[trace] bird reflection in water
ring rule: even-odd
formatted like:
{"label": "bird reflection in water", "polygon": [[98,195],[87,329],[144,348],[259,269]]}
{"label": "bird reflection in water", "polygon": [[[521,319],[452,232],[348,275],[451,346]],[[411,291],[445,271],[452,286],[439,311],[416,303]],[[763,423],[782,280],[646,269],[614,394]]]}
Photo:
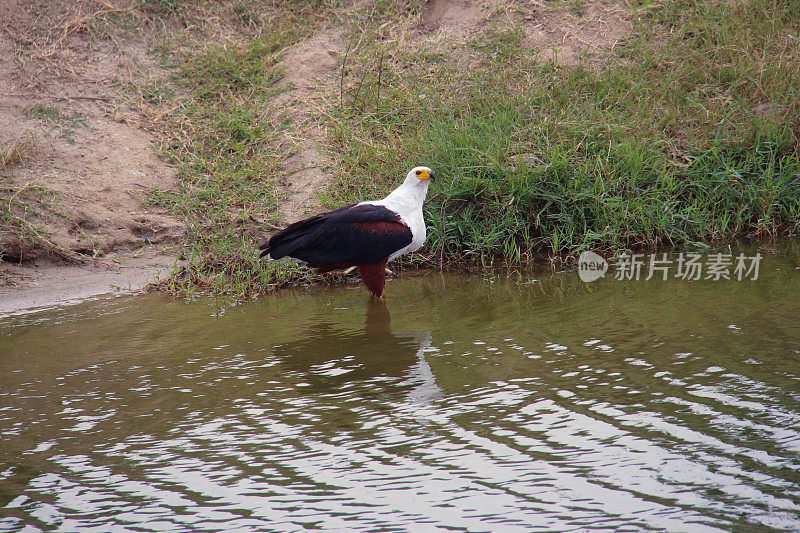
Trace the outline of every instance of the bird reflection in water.
{"label": "bird reflection in water", "polygon": [[381,377],[401,379],[395,383],[402,388],[408,388],[407,400],[415,402],[427,402],[441,397],[442,391],[435,382],[435,377],[425,358],[425,351],[431,344],[431,333],[427,331],[392,331],[390,313],[384,301],[370,298],[367,305],[363,332],[342,329],[327,321],[316,321],[302,340],[279,345],[274,348],[274,354],[282,359],[287,367],[296,372],[317,391],[329,392],[348,383]]}

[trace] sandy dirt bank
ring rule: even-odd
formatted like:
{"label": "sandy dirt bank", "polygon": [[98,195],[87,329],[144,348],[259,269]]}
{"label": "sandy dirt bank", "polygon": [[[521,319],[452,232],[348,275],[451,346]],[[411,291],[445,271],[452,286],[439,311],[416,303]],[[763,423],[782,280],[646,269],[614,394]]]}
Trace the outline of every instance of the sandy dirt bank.
{"label": "sandy dirt bank", "polygon": [[115,255],[107,257],[102,263],[89,264],[78,267],[74,265],[45,263],[40,266],[32,265],[21,266],[5,265],[0,269],[0,274],[12,280],[12,284],[0,287],[0,317],[15,314],[77,303],[86,299],[111,294],[127,294],[143,290],[148,285],[169,275],[176,259],[154,250],[134,256]]}

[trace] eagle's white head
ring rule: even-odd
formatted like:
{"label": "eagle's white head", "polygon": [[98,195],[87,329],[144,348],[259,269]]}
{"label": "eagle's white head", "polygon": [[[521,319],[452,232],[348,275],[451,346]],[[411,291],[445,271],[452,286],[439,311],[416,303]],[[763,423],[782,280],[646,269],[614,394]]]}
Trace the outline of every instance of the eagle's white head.
{"label": "eagle's white head", "polygon": [[422,166],[418,166],[410,170],[406,177],[404,184],[414,185],[418,186],[423,185],[427,188],[428,183],[435,180],[434,172],[428,167]]}
{"label": "eagle's white head", "polygon": [[384,205],[402,214],[406,214],[419,211],[420,218],[422,208],[429,184],[434,180],[434,173],[430,168],[423,166],[418,166],[410,170],[402,184],[383,199],[374,203],[378,205]]}

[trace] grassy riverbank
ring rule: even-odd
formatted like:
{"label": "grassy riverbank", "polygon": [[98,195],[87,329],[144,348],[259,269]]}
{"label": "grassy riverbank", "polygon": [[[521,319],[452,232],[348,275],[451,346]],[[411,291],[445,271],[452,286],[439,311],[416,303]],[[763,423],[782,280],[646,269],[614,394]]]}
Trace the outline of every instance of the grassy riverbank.
{"label": "grassy riverbank", "polygon": [[[513,23],[489,23],[460,45],[466,53],[447,54],[448,47],[402,44],[403,20],[419,16],[412,10],[365,11],[346,24],[346,43],[336,100],[327,118],[329,151],[339,164],[335,182],[322,198],[330,208],[383,194],[394,186],[407,168],[422,163],[432,166],[442,178],[433,189],[425,215],[431,232],[425,249],[411,260],[436,265],[501,259],[512,263],[529,261],[541,254],[565,260],[588,248],[606,252],[672,246],[703,246],[741,237],[766,239],[797,231],[800,218],[800,31],[800,3],[754,2],[704,2],[628,5],[631,31],[612,51],[562,64],[556,60],[542,61],[540,51],[527,46],[524,29]],[[231,246],[230,221],[213,215],[240,204],[224,196],[204,198],[194,211],[198,231],[191,239],[190,285],[205,276],[222,276],[216,288],[235,286],[237,293],[304,275],[296,270],[275,270],[258,262],[250,251],[257,240],[241,239]],[[237,171],[207,171],[212,183],[236,184]],[[252,94],[267,98],[263,90],[279,72],[266,69]],[[223,169],[235,167],[236,157],[215,148]],[[256,145],[269,145],[266,133],[246,126]],[[227,127],[218,127],[203,136],[229,135]],[[246,179],[241,191],[254,194]],[[555,2],[543,9],[565,9]]]}
{"label": "grassy riverbank", "polygon": [[731,3],[711,1],[652,4],[632,8],[633,28],[629,38],[598,64],[559,65],[538,61],[535,52],[524,47],[524,34],[513,27],[491,29],[468,44],[484,56],[467,71],[454,69],[446,56],[426,61],[424,51],[406,58],[402,69],[378,71],[380,44],[376,44],[362,84],[341,107],[335,125],[336,146],[346,169],[359,169],[341,177],[330,205],[361,199],[361,176],[379,176],[385,179],[368,194],[387,188],[399,170],[421,161],[433,166],[443,179],[426,211],[431,232],[424,257],[432,262],[498,257],[518,262],[542,253],[565,259],[589,248],[606,251],[674,246],[700,246],[740,237],[770,238],[797,231],[800,212],[800,4],[757,1]]}

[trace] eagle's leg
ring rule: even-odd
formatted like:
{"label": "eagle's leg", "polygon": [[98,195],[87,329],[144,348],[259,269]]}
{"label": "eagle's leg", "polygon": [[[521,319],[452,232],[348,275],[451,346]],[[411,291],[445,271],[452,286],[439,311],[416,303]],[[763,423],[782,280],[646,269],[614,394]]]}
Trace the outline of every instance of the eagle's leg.
{"label": "eagle's leg", "polygon": [[352,273],[357,267],[358,266],[354,265],[344,270],[344,275],[346,275],[346,276]]}
{"label": "eagle's leg", "polygon": [[388,258],[385,258],[379,262],[375,263],[362,264],[358,266],[361,279],[369,291],[377,298],[382,298],[385,285],[385,269]]}

